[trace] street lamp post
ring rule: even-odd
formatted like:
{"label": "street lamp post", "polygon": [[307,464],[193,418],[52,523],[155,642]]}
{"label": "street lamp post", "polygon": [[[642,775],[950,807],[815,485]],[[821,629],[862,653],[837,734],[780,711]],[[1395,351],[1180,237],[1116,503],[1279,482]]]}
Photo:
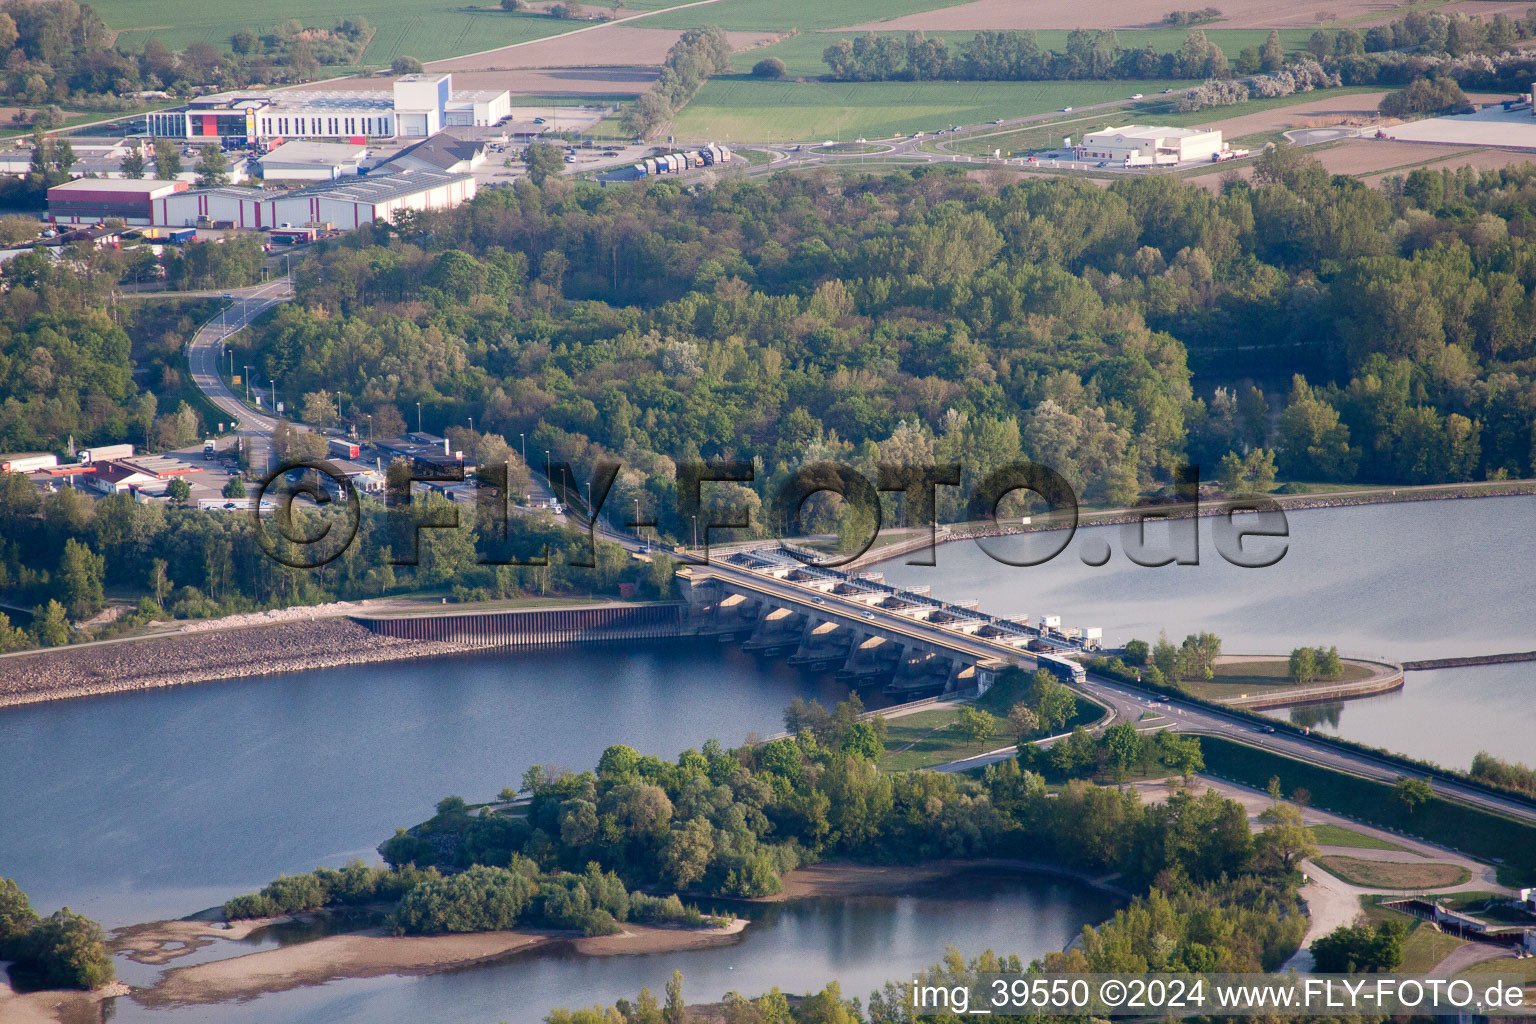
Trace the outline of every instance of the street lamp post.
{"label": "street lamp post", "polygon": [[373,418],[372,414],[367,414],[369,429],[369,438],[370,444],[373,440],[373,426],[372,422]]}
{"label": "street lamp post", "polygon": [[422,432],[422,403],[418,401],[416,404],[418,411],[418,433]]}
{"label": "street lamp post", "polygon": [[692,515],[694,539],[694,548],[697,549],[698,545],[698,533],[697,514]]}
{"label": "street lamp post", "polygon": [[245,376],[244,382],[246,391],[246,400],[248,404],[250,401],[250,370],[251,368],[249,364],[244,364]]}
{"label": "street lamp post", "polygon": [[526,442],[524,433],[520,433],[520,439],[521,455],[525,468],[526,466]]}
{"label": "street lamp post", "polygon": [[472,435],[474,431],[473,422],[473,417],[467,417],[470,431]]}

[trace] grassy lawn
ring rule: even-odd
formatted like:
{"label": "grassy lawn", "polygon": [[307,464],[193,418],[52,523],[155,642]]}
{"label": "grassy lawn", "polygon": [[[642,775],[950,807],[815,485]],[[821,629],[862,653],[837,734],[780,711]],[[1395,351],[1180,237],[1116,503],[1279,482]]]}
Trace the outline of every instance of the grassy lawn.
{"label": "grassy lawn", "polygon": [[1318,845],[1399,851],[1406,851],[1406,848],[1394,843],[1341,826],[1329,823],[1311,826]]}
{"label": "grassy lawn", "polygon": [[[558,20],[537,14],[503,12],[494,2],[466,3],[461,0],[352,0],[343,7],[327,8],[302,0],[258,0],[254,3],[220,0],[190,6],[182,0],[102,0],[96,8],[111,29],[120,30],[119,45],[134,51],[155,37],[175,51],[195,42],[205,42],[227,50],[233,33],[246,26],[262,34],[293,18],[308,26],[330,28],[345,18],[364,17],[377,30],[362,59],[367,65],[386,66],[394,57],[407,54],[426,60],[444,58],[560,34],[589,23]],[[650,8],[650,2],[625,3],[631,9]]]}
{"label": "grassy lawn", "polygon": [[998,734],[980,743],[965,741],[953,727],[958,715],[957,709],[947,708],[904,716],[889,722],[884,754],[878,766],[885,771],[906,771],[929,767],[982,753],[1008,744],[1009,738]]}
{"label": "grassy lawn", "polygon": [[1461,939],[1428,926],[1426,922],[1416,920],[1403,943],[1403,961],[1397,971],[1409,975],[1424,975],[1429,973],[1449,954],[1466,943]]}
{"label": "grassy lawn", "polygon": [[1344,663],[1342,676],[1337,680],[1318,680],[1308,684],[1294,683],[1289,677],[1288,661],[1254,661],[1217,664],[1215,671],[1216,677],[1213,681],[1189,681],[1185,685],[1191,693],[1206,699],[1217,699],[1242,696],[1267,687],[1292,687],[1354,682],[1368,678],[1373,671],[1362,665]]}
{"label": "grassy lawn", "polygon": [[1314,863],[1352,885],[1381,889],[1419,890],[1441,888],[1464,883],[1470,879],[1470,872],[1462,866],[1435,862],[1391,862],[1367,860],[1346,856],[1335,855],[1314,858]]}
{"label": "grassy lawn", "polygon": [[1525,885],[1536,870],[1536,828],[1511,819],[1437,797],[1409,812],[1395,797],[1389,784],[1360,778],[1280,756],[1261,749],[1217,738],[1201,737],[1201,746],[1209,773],[1263,790],[1271,776],[1278,776],[1285,793],[1300,788],[1307,790],[1313,806],[1333,811],[1377,826],[1399,829],[1478,858],[1498,864],[1501,884]]}
{"label": "grassy lawn", "polygon": [[907,83],[767,82],[739,74],[713,77],[676,119],[675,132],[679,139],[770,142],[876,139],[920,131],[931,132],[952,124],[968,124],[1042,113],[1065,106],[1123,99],[1131,93],[1169,87],[1167,82],[949,82]]}

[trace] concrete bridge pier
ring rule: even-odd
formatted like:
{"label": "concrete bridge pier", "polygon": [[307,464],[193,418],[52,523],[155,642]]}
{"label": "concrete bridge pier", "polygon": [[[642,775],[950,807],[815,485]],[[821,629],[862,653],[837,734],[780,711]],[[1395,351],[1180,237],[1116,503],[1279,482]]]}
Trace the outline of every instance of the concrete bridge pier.
{"label": "concrete bridge pier", "polygon": [[851,630],[835,622],[820,620],[813,616],[807,616],[806,625],[798,647],[789,660],[792,665],[824,665],[831,668],[844,663],[850,650]]}
{"label": "concrete bridge pier", "polygon": [[775,652],[798,646],[805,629],[807,616],[793,609],[785,607],[772,607],[765,604],[764,611],[747,641],[742,644],[743,649],[749,651]]}

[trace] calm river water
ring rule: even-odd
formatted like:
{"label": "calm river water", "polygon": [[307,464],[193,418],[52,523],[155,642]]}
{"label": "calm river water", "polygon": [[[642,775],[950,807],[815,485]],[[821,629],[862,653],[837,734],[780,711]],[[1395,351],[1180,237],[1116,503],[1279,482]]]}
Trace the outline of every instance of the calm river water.
{"label": "calm river water", "polygon": [[683,972],[685,997],[691,1002],[715,1001],[731,990],[758,995],[776,986],[787,992],[812,992],[837,979],[846,995],[867,998],[869,992],[939,960],[950,943],[971,956],[987,948],[1020,955],[1026,960],[1066,946],[1084,925],[1109,917],[1117,906],[1110,897],[1081,885],[1037,876],[975,876],[917,888],[910,894],[806,901],[747,910],[753,920],[740,941],[730,946],[688,952],[595,958],[566,951],[539,951],[493,965],[426,977],[361,979],[265,995],[251,1002],[168,1010],[149,1010],[119,998],[113,1024],[271,1024],[374,1024],[381,1021],[430,1021],[434,1024],[537,1024],[553,1006],[588,1006],[633,997],[643,985],[660,995],[674,968]]}
{"label": "calm river water", "polygon": [[[499,653],[328,670],[0,711],[0,875],[14,876],[44,913],[65,903],[110,925],[186,915],[288,873],[366,856],[397,826],[421,821],[444,794],[489,798],[536,762],[586,768],[613,741],[669,757],[714,735],[729,744],[780,728],[780,712],[793,696],[841,700],[843,686],[715,644],[654,643],[558,652]],[[1107,641],[1213,629],[1231,652],[1284,652],[1297,643],[1336,644],[1347,653],[1417,658],[1529,649],[1536,634],[1536,576],[1531,544],[1536,497],[1313,511],[1291,515],[1289,555],[1272,569],[1237,569],[1219,559],[1203,522],[1202,566],[1141,569],[1124,559],[1119,527],[1083,530],[1062,557],[1034,570],[1001,566],[970,543],[941,547],[936,568],[887,565],[892,583],[930,583],[937,597],[978,599],[985,610],[1011,615],[1059,614],[1068,625],[1103,625]],[[449,1022],[538,1020],[549,1006],[610,1001],[647,985],[659,990],[674,966],[684,970],[693,1000],[714,999],[729,989],[806,991],[836,976],[855,994],[938,959],[946,943],[1032,955],[1063,946],[1081,926],[1109,913],[1105,899],[1080,887],[1038,879],[1014,879],[921,896],[812,902],[768,909],[737,946],[688,953],[601,959],[543,953],[493,967],[435,977],[344,982],[200,1010],[149,1012],[120,1000],[115,1020],[332,1022],[419,1019]],[[1453,765],[1465,765],[1477,748],[1530,761],[1530,736],[1536,735],[1536,664],[1412,673],[1403,694],[1347,704],[1337,716],[1341,734]],[[1101,569],[1084,566],[1078,551],[1107,541],[1114,554]]]}
{"label": "calm river water", "polygon": [[[1209,519],[1200,521],[1200,565],[1145,568],[1126,559],[1122,526],[1081,529],[1061,555],[1038,567],[1014,567],[997,562],[972,542],[940,546],[934,567],[905,565],[910,556],[878,566],[895,585],[930,584],[935,598],[978,599],[982,610],[1010,616],[1057,614],[1066,625],[1101,626],[1108,645],[1137,637],[1153,642],[1164,628],[1174,642],[1199,629],[1218,633],[1227,653],[1287,653],[1294,645],[1337,645],[1343,653],[1407,660],[1531,650],[1536,639],[1536,496],[1362,506],[1297,512],[1288,516],[1290,536],[1286,556],[1272,568],[1238,569],[1216,553]],[[1333,730],[1348,738],[1465,769],[1478,749],[1531,763],[1536,757],[1536,662],[1409,674],[1401,693],[1344,704]],[[1059,534],[989,541],[1016,561],[1059,544]],[[1086,566],[1081,553],[1107,545],[1113,554],[1103,567]],[[1148,544],[1162,543],[1166,525],[1147,529]]]}

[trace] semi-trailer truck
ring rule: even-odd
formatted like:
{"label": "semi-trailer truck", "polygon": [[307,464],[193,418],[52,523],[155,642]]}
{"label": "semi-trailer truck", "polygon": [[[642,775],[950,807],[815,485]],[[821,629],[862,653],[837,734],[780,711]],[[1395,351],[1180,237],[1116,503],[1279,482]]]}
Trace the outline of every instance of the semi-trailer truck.
{"label": "semi-trailer truck", "polygon": [[1074,661],[1048,654],[1037,654],[1038,667],[1067,682],[1080,683],[1084,682],[1086,678],[1086,672],[1082,665]]}
{"label": "semi-trailer truck", "polygon": [[350,460],[356,460],[361,455],[361,447],[358,443],[342,438],[329,438],[327,444],[330,454],[334,456]]}

